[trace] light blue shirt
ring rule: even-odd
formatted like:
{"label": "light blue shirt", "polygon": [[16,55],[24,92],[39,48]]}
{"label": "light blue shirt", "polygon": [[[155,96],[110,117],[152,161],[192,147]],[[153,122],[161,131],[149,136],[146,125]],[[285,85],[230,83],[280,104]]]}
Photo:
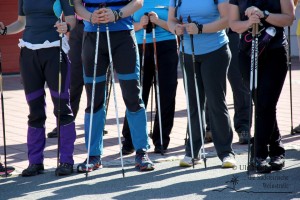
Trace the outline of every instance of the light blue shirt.
{"label": "light blue shirt", "polygon": [[[167,0],[144,0],[144,4],[143,7],[134,13],[133,18],[134,22],[139,22],[144,13],[153,11],[154,12],[158,15],[158,18],[162,20],[167,21],[168,17],[168,11],[169,1]],[[168,40],[173,40],[175,39],[175,35],[159,26],[156,26],[155,31],[156,37],[156,42]],[[144,30],[142,29],[138,31],[136,31],[136,37],[138,45],[143,43],[143,38]],[[146,43],[152,43],[153,41],[152,37],[152,33],[148,33],[147,35],[146,33]]]}
{"label": "light blue shirt", "polygon": [[[183,18],[183,23],[187,23],[187,19],[190,14],[190,16],[192,21],[196,21],[200,24],[210,23],[219,19],[220,15],[217,6],[214,2],[214,0],[182,0],[181,6],[178,8],[177,15],[178,19],[181,15]],[[194,47],[195,55],[200,55],[212,52],[224,46],[228,42],[228,38],[224,30],[213,33],[206,33],[198,34],[194,35]],[[184,34],[184,43],[185,53],[190,54],[192,53],[191,48],[191,43],[189,34]],[[175,7],[175,0],[170,0],[170,7]],[[227,2],[227,0],[218,0],[218,4],[222,3]]]}

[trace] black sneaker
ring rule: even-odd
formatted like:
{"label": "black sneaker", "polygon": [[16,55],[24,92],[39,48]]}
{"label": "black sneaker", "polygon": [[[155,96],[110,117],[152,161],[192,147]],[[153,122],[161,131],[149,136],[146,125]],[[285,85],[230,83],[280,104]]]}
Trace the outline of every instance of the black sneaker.
{"label": "black sneaker", "polygon": [[122,155],[127,155],[132,154],[135,150],[133,146],[134,145],[129,145],[124,141],[122,141],[122,145],[123,143],[122,148]]}
{"label": "black sneaker", "polygon": [[30,164],[27,169],[23,170],[22,172],[22,176],[25,177],[34,176],[40,174],[42,174],[44,170],[44,165],[42,164]]}
{"label": "black sneaker", "polygon": [[269,163],[264,159],[260,158],[256,158],[255,166],[257,174],[258,173],[270,173],[272,169],[271,165],[269,165]]}
{"label": "black sneaker", "polygon": [[212,136],[212,132],[210,130],[206,130],[205,134],[204,143],[211,143],[213,141]]}
{"label": "black sneaker", "polygon": [[6,171],[8,173],[6,174],[11,174],[15,169],[15,168],[10,166],[6,166],[6,169],[5,167],[1,162],[0,164],[0,175],[5,175]]}
{"label": "black sneaker", "polygon": [[73,173],[73,164],[64,163],[60,163],[59,167],[55,170],[55,175],[58,176],[69,175]]}
{"label": "black sneaker", "polygon": [[47,134],[47,137],[50,138],[57,138],[58,137],[57,128],[54,128],[52,131]]}
{"label": "black sneaker", "polygon": [[238,133],[239,139],[239,144],[248,144],[248,142],[249,132],[247,131],[242,131]]}
{"label": "black sneaker", "polygon": [[[161,154],[161,146],[155,146],[154,151],[154,153]],[[167,152],[167,148],[163,147],[163,153],[166,153]]]}
{"label": "black sneaker", "polygon": [[300,133],[300,123],[298,126],[293,129],[293,132],[296,133]]}
{"label": "black sneaker", "polygon": [[285,165],[285,161],[284,157],[280,156],[273,156],[275,157],[271,157],[271,159],[269,163],[271,165],[272,169],[272,170],[279,171],[277,170],[282,170],[282,169]]}

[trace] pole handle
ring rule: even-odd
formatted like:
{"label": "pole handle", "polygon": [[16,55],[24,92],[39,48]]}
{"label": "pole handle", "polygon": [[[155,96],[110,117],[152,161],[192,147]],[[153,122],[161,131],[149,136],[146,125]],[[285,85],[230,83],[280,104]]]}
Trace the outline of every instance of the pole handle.
{"label": "pole handle", "polygon": [[252,37],[254,37],[258,35],[258,23],[256,23],[252,25]]}

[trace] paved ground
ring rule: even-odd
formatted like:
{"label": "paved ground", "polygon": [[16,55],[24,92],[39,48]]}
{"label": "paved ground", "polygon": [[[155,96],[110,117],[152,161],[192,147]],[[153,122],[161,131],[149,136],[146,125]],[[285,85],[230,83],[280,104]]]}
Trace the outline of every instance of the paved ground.
{"label": "paved ground", "polygon": [[177,161],[162,162],[156,164],[157,169],[155,171],[142,173],[138,172],[131,166],[125,167],[125,178],[123,178],[119,167],[108,167],[90,173],[86,180],[84,174],[75,174],[71,176],[58,178],[54,176],[54,172],[50,172],[34,177],[22,178],[24,177],[14,177],[0,180],[1,199],[83,199],[115,199],[122,200],[145,199],[149,200],[160,199],[171,199],[180,200],[185,199],[194,200],[205,199],[209,200],[216,199],[270,199],[277,200],[296,199],[300,199],[300,187],[299,183],[300,177],[299,169],[300,165],[299,156],[300,151],[292,150],[288,150],[288,156],[285,169],[282,171],[260,176],[253,174],[248,175],[244,168],[247,158],[245,154],[237,156],[237,159],[240,164],[235,170],[231,169],[221,169],[219,160],[215,157],[208,160],[208,166],[206,169],[201,165],[196,165],[195,169],[191,168],[180,168]]}
{"label": "paved ground", "polygon": [[[118,189],[120,193],[116,199],[129,199],[130,195],[126,195],[125,191],[121,192],[122,186],[118,186],[115,190],[109,186],[113,187],[114,182],[109,179],[118,178],[118,183],[125,180],[129,187],[124,189],[134,190],[139,187],[146,181],[131,183],[130,180],[136,180],[141,177],[146,180],[148,178],[158,180],[145,191],[146,199],[151,199],[149,195],[153,188],[158,188],[162,196],[154,195],[153,199],[160,198],[173,198],[177,196],[182,198],[191,197],[198,194],[195,188],[181,194],[177,189],[183,186],[182,191],[189,187],[195,187],[198,181],[201,188],[205,183],[212,186],[214,182],[220,185],[232,175],[226,174],[219,182],[218,175],[214,174],[214,170],[219,170],[219,162],[215,155],[213,144],[206,145],[206,149],[208,156],[215,160],[214,164],[208,166],[208,171],[210,171],[212,176],[208,176],[204,179],[211,177],[215,180],[211,181],[196,180],[192,173],[194,170],[185,170],[177,168],[178,159],[184,155],[184,141],[187,121],[186,116],[186,106],[183,85],[182,75],[179,69],[175,120],[174,127],[172,131],[170,144],[168,153],[164,156],[162,156],[150,153],[150,157],[154,160],[158,162],[165,160],[175,162],[164,162],[158,165],[156,171],[152,173],[146,173],[135,178],[136,173],[132,172],[131,167],[134,156],[126,156],[124,159],[126,166],[129,169],[128,176],[132,178],[121,179],[118,168],[120,164],[118,138],[113,98],[111,98],[108,112],[106,129],[108,133],[104,138],[104,166],[112,168],[105,169],[102,175],[102,171],[94,178],[102,178],[93,182],[86,181],[86,185],[100,183],[99,188],[104,187],[108,189],[107,192],[101,194],[113,193]],[[8,160],[9,165],[13,165],[17,170],[12,178],[0,180],[2,184],[12,186],[17,185],[22,186],[22,192],[7,196],[7,198],[18,197],[35,193],[40,193],[39,189],[34,188],[31,193],[25,189],[28,184],[34,183],[34,187],[41,188],[42,191],[47,191],[47,187],[62,181],[58,186],[59,193],[63,193],[67,190],[72,193],[74,191],[73,195],[63,197],[66,198],[76,198],[85,187],[81,189],[77,186],[72,186],[80,183],[81,175],[75,175],[69,178],[65,178],[56,180],[52,173],[28,179],[15,178],[23,169],[27,167],[26,124],[28,112],[28,108],[22,88],[20,77],[16,76],[4,76],[4,93],[6,133]],[[288,75],[278,105],[277,116],[280,130],[283,136],[283,140],[288,150],[300,150],[300,134],[294,136],[290,135],[291,126],[290,101],[290,87]],[[293,126],[297,126],[300,122],[300,80],[300,65],[297,59],[293,59],[292,64],[293,118]],[[85,94],[83,94],[80,111],[76,120],[77,136],[74,159],[76,164],[82,162],[86,157],[86,152],[84,143],[83,128],[84,109],[86,104]],[[47,139],[47,146],[45,150],[45,166],[48,171],[53,171],[56,166],[56,159],[57,139]],[[176,175],[180,176],[186,173],[191,179],[191,185],[182,182],[177,184],[178,188],[170,186],[160,186],[159,182],[164,182],[165,177],[171,178]],[[53,114],[53,108],[50,98],[49,92],[47,89],[47,131],[52,130],[55,126],[55,120]],[[238,155],[237,158],[239,160],[247,150],[246,146],[237,144],[238,138],[234,132],[234,149]],[[118,84],[117,87],[117,94],[119,113],[121,124],[123,121],[123,116],[125,109],[120,92]],[[233,103],[230,85],[228,83],[227,96],[227,102],[231,117],[233,116]],[[295,162],[298,164],[293,167],[292,172],[298,170],[298,176],[300,173],[299,166],[299,152],[292,154],[298,156],[292,157],[287,156],[291,161],[290,165]],[[159,187],[166,187],[168,192],[174,192],[174,195],[166,193]],[[138,192],[133,192],[134,195],[143,195],[143,189]],[[150,109],[148,109],[148,123],[150,127]],[[3,142],[1,133],[0,140],[1,147]],[[111,194],[104,198],[109,198],[115,196]],[[3,155],[3,148],[0,148],[0,154]],[[299,185],[299,177],[297,181],[297,185]],[[152,146],[150,152],[154,151]],[[180,177],[173,179],[177,181]],[[89,180],[94,180],[93,176]],[[255,185],[250,185],[250,187],[255,187]],[[2,134],[2,125],[0,128]],[[241,162],[241,166],[245,164]],[[171,167],[170,171],[167,167]],[[197,178],[201,179],[201,175]]]}

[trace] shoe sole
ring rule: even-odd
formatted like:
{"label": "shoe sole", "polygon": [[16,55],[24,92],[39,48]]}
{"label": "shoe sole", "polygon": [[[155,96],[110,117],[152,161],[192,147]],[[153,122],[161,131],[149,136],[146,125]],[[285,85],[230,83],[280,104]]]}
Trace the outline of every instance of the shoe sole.
{"label": "shoe sole", "polygon": [[285,163],[281,164],[271,163],[269,163],[271,167],[271,168],[273,171],[277,171],[282,170],[282,169],[285,165]]}
{"label": "shoe sole", "polygon": [[35,173],[33,174],[23,174],[22,172],[21,176],[23,177],[27,177],[34,176],[41,174],[44,174],[44,170],[40,170]]}
{"label": "shoe sole", "polygon": [[55,172],[55,175],[58,176],[70,175],[74,172],[73,171],[72,169],[71,172],[62,172],[58,173],[60,172]]}
{"label": "shoe sole", "polygon": [[271,168],[268,168],[264,169],[256,169],[256,172],[259,173],[264,174],[271,173],[272,169]]}
{"label": "shoe sole", "polygon": [[222,163],[222,168],[232,168],[236,167],[236,164],[234,163],[229,162],[226,162]]}
{"label": "shoe sole", "polygon": [[89,167],[87,171],[86,168],[79,170],[81,169],[77,168],[77,172],[80,173],[92,172],[92,171],[103,168],[103,165],[97,165],[99,164],[95,165],[94,167],[90,168]]}
{"label": "shoe sole", "polygon": [[137,169],[138,167],[140,171],[151,171],[155,169],[154,166],[155,165],[149,164],[146,165],[148,166],[141,166],[138,164],[136,164],[135,166]]}
{"label": "shoe sole", "polygon": [[[11,174],[14,170],[7,170],[7,173],[7,174]],[[1,172],[0,171],[0,176],[5,175],[6,173],[5,171]]]}
{"label": "shoe sole", "polygon": [[[193,166],[192,162],[191,164],[190,164],[186,162],[180,161],[179,166],[182,167],[189,167]],[[194,161],[194,165],[195,165],[202,164],[203,161],[201,160],[196,160]]]}

